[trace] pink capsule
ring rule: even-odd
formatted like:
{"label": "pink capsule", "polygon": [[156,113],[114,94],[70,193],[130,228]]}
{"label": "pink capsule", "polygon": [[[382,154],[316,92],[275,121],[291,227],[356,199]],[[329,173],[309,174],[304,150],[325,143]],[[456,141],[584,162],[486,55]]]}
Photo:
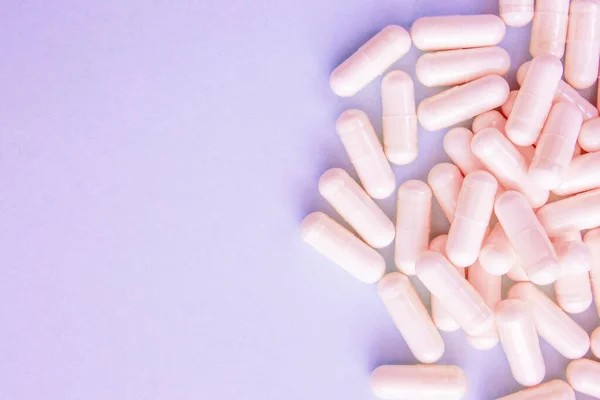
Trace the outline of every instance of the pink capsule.
{"label": "pink capsule", "polygon": [[530,165],[529,172],[535,182],[540,186],[546,189],[552,190],[559,186],[571,160],[577,142],[577,138],[583,121],[581,112],[575,105],[565,102],[561,102],[554,105],[551,110],[545,124],[535,151],[535,155]]}
{"label": "pink capsule", "polygon": [[482,113],[500,106],[506,101],[509,91],[509,86],[505,79],[497,75],[489,75],[460,86],[459,85],[421,101],[417,109],[418,120],[424,128],[430,131],[435,131],[462,122]]}
{"label": "pink capsule", "polygon": [[505,132],[506,119],[501,113],[495,110],[491,110],[475,117],[472,124],[472,129],[473,133],[477,133],[482,130],[486,128],[495,128],[502,132]]}
{"label": "pink capsule", "polygon": [[575,394],[572,388],[566,382],[559,380],[551,380],[553,381],[546,382],[539,385],[516,392],[510,395],[495,399],[497,400],[576,400]]}
{"label": "pink capsule", "polygon": [[567,275],[575,273],[587,273],[591,270],[592,257],[591,252],[587,244],[583,242],[581,234],[578,230],[571,232],[564,232],[559,236],[551,239],[556,250],[561,267],[561,275]]}
{"label": "pink capsule", "polygon": [[341,114],[336,123],[336,128],[338,133],[364,188],[371,197],[378,199],[382,199],[387,197],[392,194],[396,186],[395,176],[386,158],[378,138],[372,125],[367,115],[362,111],[354,109],[355,110],[348,110]]}
{"label": "pink capsule", "polygon": [[578,231],[595,228],[600,226],[600,188],[589,191],[548,204],[539,209],[537,213],[538,218],[548,235],[555,237],[569,231]]}
{"label": "pink capsule", "polygon": [[600,398],[600,363],[598,362],[586,359],[581,359],[570,362],[566,370],[567,381],[575,391],[591,396],[595,398]]}
{"label": "pink capsule", "polygon": [[543,205],[547,202],[549,195],[549,191],[538,186],[534,182],[527,172],[527,162],[519,150],[499,131],[493,128],[486,128],[475,135],[471,143],[471,149],[473,153],[496,178],[501,185],[508,190],[517,190],[523,193],[530,203],[532,207],[537,208]]}
{"label": "pink capsule", "polygon": [[381,86],[382,99],[383,131],[383,137],[385,153],[389,161],[395,164],[402,165],[409,164],[416,159],[418,153],[417,138],[418,124],[416,113],[414,91],[414,85],[410,75],[403,71],[396,70],[389,73],[383,78]]}
{"label": "pink capsule", "polygon": [[563,356],[570,359],[575,359],[583,357],[588,351],[590,346],[590,341],[586,331],[582,328],[572,319],[557,305],[533,284],[528,282],[523,282],[514,285],[508,292],[508,297],[518,299],[524,301],[531,316],[538,334],[549,344]]}
{"label": "pink capsule", "polygon": [[538,56],[532,60],[506,124],[506,133],[508,137],[514,144],[522,146],[533,145],[537,140],[552,105],[552,101],[556,92],[563,70],[562,64],[558,58],[551,56]]}
{"label": "pink capsule", "polygon": [[[439,330],[447,332],[453,332],[460,329],[459,325],[445,309],[442,304],[435,296],[431,295],[431,303],[432,319]],[[434,251],[445,255],[445,248],[448,236],[449,235],[440,235],[433,239],[430,244],[429,249],[430,251]],[[457,268],[457,270],[461,276],[465,277],[465,268]]]}
{"label": "pink capsule", "polygon": [[446,218],[449,222],[453,221],[455,211],[458,200],[459,193],[463,182],[463,176],[456,165],[449,163],[439,163],[430,170],[428,177],[428,183]]}
{"label": "pink capsule", "polygon": [[464,49],[426,53],[419,58],[416,65],[416,73],[418,81],[427,87],[448,86],[452,86],[466,83],[485,76],[494,74],[502,76],[506,74],[510,67],[510,56],[503,48],[494,46],[492,47],[487,47],[468,49]]}
{"label": "pink capsule", "polygon": [[400,271],[408,275],[415,275],[415,263],[420,254],[428,249],[431,223],[431,216],[432,194],[431,189],[424,182],[416,180],[409,180],[401,185],[398,191],[397,202],[395,257],[395,264]]}
{"label": "pink capsule", "polygon": [[421,254],[416,266],[416,272],[418,277],[434,296],[438,298],[448,312],[467,334],[471,336],[481,336],[493,326],[494,320],[492,311],[481,296],[443,255],[436,252],[428,251]]}
{"label": "pink capsule", "polygon": [[459,196],[453,220],[449,231],[446,252],[448,258],[455,266],[464,268],[473,264],[477,259],[493,210],[498,184],[496,180],[488,171],[475,171],[468,174],[464,179]]}
{"label": "pink capsule", "polygon": [[517,299],[506,299],[496,306],[495,310],[496,324],[501,343],[508,360],[511,371],[516,381],[524,386],[533,386],[542,382],[546,372],[545,364],[542,355],[536,330],[532,319],[524,302]]}
{"label": "pink capsule", "polygon": [[516,256],[500,223],[496,223],[496,224],[489,234],[484,240],[478,259],[481,266],[487,273],[498,276],[506,274],[514,267],[517,262]]}
{"label": "pink capsule", "polygon": [[559,186],[552,191],[559,196],[567,196],[587,191],[593,189],[600,188],[600,152],[584,154],[573,158],[567,169]]}
{"label": "pink capsule", "polygon": [[564,72],[566,81],[570,83],[574,88],[580,89],[584,89],[593,85],[598,76],[600,53],[600,42],[599,38],[600,20],[600,5],[597,0],[572,0],[570,4],[570,10],[565,58],[565,67]]}
{"label": "pink capsule", "polygon": [[347,272],[361,281],[368,283],[377,282],[385,272],[385,261],[382,256],[324,213],[314,212],[305,217],[301,225],[301,232],[303,239],[320,253],[338,265]]}
{"label": "pink capsule", "polygon": [[395,25],[387,26],[370,39],[353,54],[335,69],[330,76],[330,86],[334,93],[342,97],[348,97],[353,96],[364,87],[380,75],[394,63],[409,52],[411,45],[411,39],[409,33],[402,27]]}
{"label": "pink capsule", "polygon": [[567,32],[569,4],[569,0],[537,0],[535,6],[535,12],[533,20],[530,43],[530,54],[534,57],[542,55],[551,55],[559,59],[564,55]]}
{"label": "pink capsule", "polygon": [[506,101],[501,107],[501,111],[505,118],[508,118],[512,110],[515,101],[519,91],[517,90],[512,90],[509,94],[509,95]]}
{"label": "pink capsule", "polygon": [[[557,102],[564,101],[573,103],[579,108],[582,113],[585,120],[598,117],[598,109],[586,99],[575,89],[561,79],[558,84],[554,97],[553,102]],[[517,74],[517,80],[520,86],[522,84],[531,62],[526,62],[519,67]]]}
{"label": "pink capsule", "polygon": [[446,365],[386,365],[376,368],[371,375],[371,385],[374,396],[386,400],[412,400],[416,399],[429,400],[439,400],[442,393],[444,400],[461,400],[467,392],[467,379],[464,373],[459,367]]}
{"label": "pink capsule", "polygon": [[[468,268],[468,280],[478,293],[481,295],[488,306],[493,309],[499,304],[502,299],[502,277],[498,275],[492,275],[482,268],[479,262],[476,262]],[[493,348],[497,344],[499,340],[496,327],[492,326],[487,332],[480,336],[476,337],[468,336],[469,343],[475,348],[483,350]]]}
{"label": "pink capsule", "polygon": [[600,327],[597,327],[592,333],[590,338],[591,344],[591,349],[593,354],[598,358],[600,358]]}
{"label": "pink capsule", "polygon": [[592,256],[592,262],[590,266],[590,272],[589,272],[593,295],[598,315],[600,316],[600,228],[589,230],[584,236],[584,242],[587,244]]}
{"label": "pink capsule", "polygon": [[530,23],[534,16],[534,0],[499,0],[499,8],[500,16],[508,26],[515,27],[521,27]]}
{"label": "pink capsule", "polygon": [[547,235],[527,200],[521,193],[514,191],[507,191],[498,197],[495,204],[496,215],[504,230],[515,252],[522,262],[529,279],[536,284],[544,285],[554,282],[560,271],[556,253]]}
{"label": "pink capsule", "polygon": [[582,149],[590,153],[600,151],[600,118],[593,118],[584,122],[579,133],[578,142]]}
{"label": "pink capsule", "polygon": [[411,28],[411,36],[414,44],[418,49],[426,51],[449,50],[493,46],[499,43],[503,40],[506,29],[504,22],[496,15],[486,14],[488,15],[467,15],[424,17],[417,19],[413,24]]}
{"label": "pink capsule", "polygon": [[444,353],[444,342],[439,333],[414,287],[406,275],[399,273],[390,273],[383,277],[378,285],[378,293],[392,319],[414,356],[422,363],[432,363],[438,361]]}
{"label": "pink capsule", "polygon": [[452,161],[461,171],[463,175],[467,175],[470,172],[477,170],[486,169],[483,165],[473,154],[471,150],[471,142],[473,138],[473,134],[469,129],[458,127],[448,131],[444,137],[443,142],[443,146],[446,153]]}

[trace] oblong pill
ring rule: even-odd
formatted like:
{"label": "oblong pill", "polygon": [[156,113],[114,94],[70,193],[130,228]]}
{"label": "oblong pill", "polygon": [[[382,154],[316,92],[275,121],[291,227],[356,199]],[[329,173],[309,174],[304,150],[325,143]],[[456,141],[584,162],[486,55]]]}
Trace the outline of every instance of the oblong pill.
{"label": "oblong pill", "polygon": [[499,304],[495,309],[495,314],[496,324],[501,343],[508,360],[511,371],[516,381],[524,386],[533,386],[538,384],[543,381],[546,371],[545,364],[542,355],[536,330],[532,319],[524,302],[517,299],[506,299]]}
{"label": "oblong pill", "polygon": [[463,176],[456,165],[449,163],[441,163],[434,166],[430,171],[428,175],[428,183],[433,193],[441,208],[444,215],[449,222],[453,221],[455,211],[463,181]]}
{"label": "oblong pill", "polygon": [[443,51],[423,54],[418,60],[416,64],[416,75],[419,82],[428,87],[447,86],[452,86],[462,84],[492,74],[502,76],[506,74],[510,67],[510,57],[507,51],[500,47],[494,46],[478,48]]}
{"label": "oblong pill", "polygon": [[530,280],[537,284],[544,285],[554,282],[560,271],[560,268],[555,250],[547,235],[527,200],[521,193],[514,191],[507,191],[498,197],[495,204],[496,215],[504,230],[512,247],[521,261]]}
{"label": "oblong pill", "polygon": [[586,359],[578,359],[580,360],[575,360],[569,363],[566,370],[567,381],[575,391],[597,398],[600,398],[600,363],[598,362]]}
{"label": "oblong pill", "polygon": [[389,25],[384,28],[362,46],[352,55],[338,66],[332,73],[330,77],[330,86],[334,93],[342,97],[349,97],[354,95],[369,83],[379,76],[395,62],[404,56],[410,50],[411,44],[411,39],[409,33],[402,27],[395,25]]}
{"label": "oblong pill", "polygon": [[551,55],[560,59],[564,55],[567,32],[569,5],[569,0],[537,0],[535,6],[535,12],[532,26],[530,44],[530,53],[533,58],[542,55]]}
{"label": "oblong pill", "polygon": [[578,142],[582,149],[588,152],[595,152],[600,151],[600,118],[596,117],[588,120],[584,122],[581,128],[580,133],[578,138]]}
{"label": "oblong pill", "polygon": [[566,170],[561,183],[557,188],[553,189],[554,193],[561,196],[567,196],[583,192],[600,187],[600,152],[594,153],[587,153],[573,158]]}
{"label": "oblong pill", "polygon": [[532,207],[536,208],[540,207],[546,203],[549,197],[549,191],[538,186],[529,175],[527,169],[527,162],[521,152],[501,132],[494,128],[486,128],[475,135],[471,143],[471,149],[474,155],[483,163],[487,170],[493,174],[501,185],[508,190],[517,190],[521,192],[525,195]]}
{"label": "oblong pill", "polygon": [[520,146],[526,146],[535,144],[542,129],[551,107],[553,99],[563,72],[563,68],[560,60],[552,56],[539,56],[532,59],[506,124],[506,134],[513,143]]}
{"label": "oblong pill", "polygon": [[515,284],[509,291],[508,298],[517,298],[525,302],[534,322],[537,331],[540,336],[561,354],[565,357],[571,359],[576,359],[584,356],[589,350],[590,342],[587,333],[556,304],[533,284],[528,282],[523,282]]}
{"label": "oblong pill", "polygon": [[596,0],[572,0],[570,4],[570,10],[566,45],[564,75],[567,82],[577,89],[584,89],[592,86],[598,77],[600,53],[599,28],[600,30],[600,3]]}
{"label": "oblong pill", "polygon": [[559,276],[554,284],[554,288],[556,295],[557,302],[563,310],[571,314],[578,314],[584,312],[591,306],[593,299],[590,280],[588,272],[578,272],[580,273],[564,274]]}
{"label": "oblong pill", "polygon": [[497,400],[576,400],[575,393],[568,383],[561,380],[551,380],[553,381],[546,382],[531,388],[528,388],[500,398],[495,399]]}
{"label": "oblong pill", "polygon": [[362,110],[346,110],[338,119],[336,123],[336,129],[364,188],[371,197],[378,199],[386,198],[394,192],[396,186],[395,177],[372,125],[368,117]]}
{"label": "oblong pill", "polygon": [[546,232],[551,236],[558,236],[562,233],[570,231],[579,231],[587,229],[592,229],[600,226],[600,188],[589,191],[548,204],[540,208],[537,212],[538,218]]}
{"label": "oblong pill", "polygon": [[[459,330],[460,326],[445,309],[439,299],[432,295],[431,296],[431,312],[433,321],[440,331],[453,332]],[[440,235],[432,240],[429,246],[429,250],[444,254],[448,235]],[[465,278],[465,268],[457,268],[457,271]]]}
{"label": "oblong pill", "polygon": [[481,266],[488,274],[500,276],[509,272],[517,262],[515,253],[510,244],[501,224],[497,223],[496,224],[484,240],[478,259]]}
{"label": "oblong pill", "polygon": [[431,223],[432,192],[428,185],[421,181],[415,180],[411,180],[402,184],[399,188],[397,198],[396,231],[395,254],[394,258],[397,268],[402,272],[408,275],[415,275],[415,263],[420,254],[428,249]]}
{"label": "oblong pill", "polygon": [[313,247],[320,253],[339,266],[351,275],[364,282],[371,283],[378,281],[385,272],[385,261],[379,253],[360,240],[349,231],[322,212],[314,212],[305,217],[301,225],[301,233],[304,241]]}
{"label": "oblong pill", "polygon": [[506,119],[501,113],[495,110],[491,110],[475,117],[472,124],[472,129],[473,133],[477,133],[482,130],[486,128],[495,128],[502,132],[505,132]]}
{"label": "oblong pill", "polygon": [[[492,275],[482,268],[479,262],[476,262],[468,268],[468,280],[478,293],[481,295],[488,306],[493,309],[499,304],[502,299],[502,277],[498,275]],[[487,332],[480,336],[476,337],[468,336],[468,341],[474,348],[482,350],[490,349],[497,345],[499,339],[496,327],[492,326]]]}
{"label": "oblong pill", "polygon": [[419,49],[425,51],[448,50],[480,47],[493,46],[501,42],[505,36],[506,27],[504,23],[498,16],[489,14],[481,15],[467,15],[445,16],[423,17],[416,20],[411,27],[411,35],[414,45]]}
{"label": "oblong pill", "polygon": [[421,101],[417,109],[417,114],[419,121],[424,128],[430,131],[435,131],[462,122],[482,113],[500,106],[506,101],[509,91],[509,86],[505,79],[497,75],[489,75],[460,86],[456,86],[452,88]]}
{"label": "oblong pill", "polygon": [[415,160],[418,154],[418,141],[417,136],[418,124],[416,112],[413,80],[405,71],[396,70],[389,73],[383,78],[381,86],[382,102],[382,115],[383,137],[385,153],[389,161],[395,164],[402,165],[408,164]]}
{"label": "oblong pill", "polygon": [[450,129],[445,135],[443,141],[443,147],[446,153],[454,164],[460,169],[463,175],[466,175],[470,172],[477,170],[486,169],[483,165],[473,154],[471,150],[471,142],[474,134],[468,129],[461,127]]}
{"label": "oblong pill", "polygon": [[501,107],[501,111],[505,118],[508,118],[511,112],[514,105],[514,103],[518,94],[518,90],[512,90],[509,94],[509,95],[506,101]]}
{"label": "oblong pill", "polygon": [[515,27],[521,27],[526,25],[532,21],[534,14],[534,0],[499,0],[499,10],[500,16],[508,26]]}
{"label": "oblong pill", "polygon": [[448,259],[456,266],[465,268],[473,264],[477,259],[493,210],[498,184],[495,178],[488,172],[479,170],[469,173],[464,179],[459,196],[453,220],[449,231],[446,252]]}
{"label": "oblong pill", "polygon": [[592,257],[592,263],[590,267],[590,272],[589,272],[596,309],[599,316],[600,316],[600,229],[596,228],[588,231],[584,236],[584,241],[590,250]]}
{"label": "oblong pill", "polygon": [[386,400],[412,400],[416,399],[431,400],[440,400],[440,395],[445,400],[461,400],[467,392],[467,379],[464,373],[459,367],[440,365],[386,365],[376,368],[371,375],[371,388],[376,397]]}
{"label": "oblong pill", "polygon": [[551,190],[559,186],[571,160],[577,142],[577,138],[583,121],[581,111],[574,105],[567,102],[561,102],[555,104],[551,109],[536,147],[535,154],[529,169],[529,173],[538,186]]}
{"label": "oblong pill", "polygon": [[600,327],[597,327],[592,333],[590,338],[591,344],[591,349],[593,354],[598,358],[600,358]]}
{"label": "oblong pill", "polygon": [[422,363],[432,363],[438,361],[444,353],[444,342],[414,287],[406,275],[399,273],[390,273],[383,277],[378,285],[378,293],[394,323],[401,334],[413,355]]}
{"label": "oblong pill", "polygon": [[[599,116],[598,109],[586,99],[575,89],[563,80],[561,79],[558,84],[553,100],[553,102],[567,101],[573,103],[579,108],[583,115],[585,120],[597,117]],[[520,86],[522,84],[530,64],[530,60],[520,66],[517,72],[517,80]]]}
{"label": "oblong pill", "polygon": [[421,254],[417,262],[416,269],[417,276],[430,291],[435,296],[441,301],[447,311],[468,335],[475,336],[481,335],[488,331],[494,322],[492,311],[481,296],[443,255],[436,252],[428,251]]}

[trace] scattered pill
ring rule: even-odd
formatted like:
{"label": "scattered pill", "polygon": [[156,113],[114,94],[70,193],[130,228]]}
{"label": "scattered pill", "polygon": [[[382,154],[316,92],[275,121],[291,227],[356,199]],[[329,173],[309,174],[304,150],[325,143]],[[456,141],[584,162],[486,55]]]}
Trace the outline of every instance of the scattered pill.
{"label": "scattered pill", "polygon": [[428,174],[428,183],[432,191],[434,196],[438,202],[446,219],[451,223],[453,220],[459,194],[463,181],[463,176],[456,165],[449,163],[440,163],[433,167]]}
{"label": "scattered pill", "polygon": [[[439,330],[447,332],[453,332],[459,330],[460,326],[445,309],[440,301],[435,296],[431,295],[431,307],[432,319]],[[429,246],[429,250],[432,251],[438,252],[445,255],[445,248],[448,236],[449,235],[440,235],[432,240]],[[457,271],[465,278],[465,268],[457,268]]]}
{"label": "scattered pill", "polygon": [[[468,268],[468,281],[483,298],[487,305],[493,309],[499,304],[502,299],[502,277],[498,275],[492,275],[482,268],[479,262],[476,262]],[[482,335],[477,337],[467,336],[469,342],[474,348],[482,350],[490,349],[496,346],[499,340],[496,327],[494,324],[489,330]]]}
{"label": "scattered pill", "polygon": [[569,0],[537,0],[535,6],[535,11],[532,26],[530,44],[530,53],[533,58],[542,55],[551,55],[559,59],[563,57],[566,43],[569,6]]}
{"label": "scattered pill", "polygon": [[592,333],[590,338],[591,344],[591,349],[593,354],[598,358],[600,358],[600,327],[597,327]]}
{"label": "scattered pill", "polygon": [[600,152],[595,153],[587,153],[573,158],[566,170],[561,183],[557,188],[553,189],[554,193],[561,196],[567,196],[584,192],[593,189],[600,188]]}
{"label": "scattered pill", "polygon": [[499,12],[501,17],[508,26],[517,27],[521,27],[530,23],[534,16],[534,0],[499,0]]}
{"label": "scattered pill", "polygon": [[512,269],[517,261],[516,256],[500,223],[496,223],[488,235],[484,240],[478,259],[481,266],[487,273],[499,276],[506,274]]}
{"label": "scattered pill", "polygon": [[459,127],[449,130],[445,135],[443,141],[443,147],[446,153],[452,161],[461,171],[463,175],[467,175],[470,172],[477,170],[486,169],[483,165],[473,154],[471,150],[471,142],[473,138],[473,133],[468,129]]}
{"label": "scattered pill", "polygon": [[592,86],[598,77],[600,53],[600,42],[599,38],[600,30],[600,3],[596,0],[572,0],[570,3],[570,9],[567,38],[565,57],[565,66],[564,70],[565,80],[576,89],[584,89]]}
{"label": "scattered pill", "polygon": [[576,400],[575,393],[569,384],[561,380],[553,380],[530,388],[525,389],[504,397],[498,398],[495,400]]}
{"label": "scattered pill", "polygon": [[591,282],[593,295],[598,315],[600,316],[600,229],[591,229],[584,236],[584,241],[590,250],[592,257],[592,263],[590,267],[590,280]]}
{"label": "scattered pill", "polygon": [[570,362],[566,370],[567,381],[575,391],[597,398],[600,398],[600,363],[598,362],[586,359],[578,359]]}
{"label": "scattered pill", "polygon": [[548,235],[553,236],[558,236],[562,233],[570,231],[581,231],[587,229],[592,229],[600,226],[600,188],[589,191],[548,204],[540,208],[537,213],[538,218]]}
{"label": "scattered pill", "polygon": [[582,149],[588,152],[595,152],[600,151],[600,117],[596,117],[588,120],[584,122],[579,133],[578,142]]}

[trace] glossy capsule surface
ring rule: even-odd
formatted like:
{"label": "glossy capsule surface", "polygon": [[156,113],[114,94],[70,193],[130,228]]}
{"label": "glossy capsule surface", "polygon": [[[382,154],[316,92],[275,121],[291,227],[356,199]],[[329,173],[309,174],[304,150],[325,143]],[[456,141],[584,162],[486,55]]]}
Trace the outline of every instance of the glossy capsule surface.
{"label": "glossy capsule surface", "polygon": [[571,0],[569,17],[564,70],[565,80],[576,89],[584,89],[592,86],[598,77],[600,53],[600,42],[599,38],[600,32],[600,3],[596,0]]}
{"label": "glossy capsule surface", "polygon": [[504,397],[498,398],[495,400],[575,400],[576,398],[573,389],[565,382],[561,380],[553,380],[533,387],[522,390]]}
{"label": "glossy capsule surface", "polygon": [[428,183],[433,193],[441,208],[444,215],[449,222],[453,221],[455,211],[463,181],[463,176],[456,165],[449,163],[440,163],[433,167],[428,174]]}
{"label": "glossy capsule surface", "polygon": [[443,147],[446,153],[452,161],[461,171],[464,176],[473,171],[477,170],[486,169],[483,165],[474,155],[471,150],[471,142],[473,138],[473,133],[468,129],[462,127],[458,127],[449,130],[445,135],[443,141]]}
{"label": "glossy capsule surface", "polygon": [[[498,275],[492,275],[482,268],[479,262],[476,262],[468,268],[468,281],[483,298],[487,305],[493,309],[499,304],[502,299],[502,277]],[[493,348],[499,341],[497,330],[494,324],[483,335],[475,337],[469,336],[467,338],[469,342],[474,348],[482,350]]]}
{"label": "glossy capsule surface", "polygon": [[[460,329],[460,325],[457,323],[443,306],[442,302],[435,296],[431,295],[431,312],[433,321],[440,331],[453,332]],[[445,255],[445,248],[448,236],[449,235],[440,235],[433,239],[430,244],[429,249],[430,251],[434,251]],[[457,268],[457,271],[465,278],[465,268]]]}
{"label": "glossy capsule surface", "polygon": [[578,392],[591,396],[595,398],[600,398],[600,364],[599,362],[586,359],[579,359],[571,362],[568,366],[566,372],[567,380],[573,389]]}
{"label": "glossy capsule surface", "polygon": [[530,53],[533,58],[542,55],[551,55],[559,59],[563,57],[565,50],[569,12],[569,0],[537,0],[535,6],[535,13],[533,19],[530,42]]}
{"label": "glossy capsule surface", "polygon": [[540,208],[537,212],[538,218],[546,232],[551,236],[559,236],[563,233],[571,231],[581,231],[587,229],[592,229],[600,226],[600,189],[595,189],[590,191],[578,194],[546,205]]}
{"label": "glossy capsule surface", "polygon": [[487,273],[498,276],[508,273],[517,263],[516,256],[500,223],[496,223],[488,235],[484,240],[478,259],[481,266]]}
{"label": "glossy capsule surface", "polygon": [[600,188],[600,151],[593,153],[587,153],[573,158],[567,168],[563,176],[561,184],[557,188],[553,189],[554,193],[561,196],[567,196],[584,192],[593,189]]}
{"label": "glossy capsule surface", "polygon": [[595,152],[600,151],[600,117],[596,117],[588,120],[584,122],[579,133],[578,142],[582,149],[588,152]]}
{"label": "glossy capsule surface", "polygon": [[511,112],[514,105],[514,103],[518,94],[518,90],[512,90],[509,94],[509,95],[506,101],[501,107],[501,111],[505,118],[508,118]]}
{"label": "glossy capsule surface", "polygon": [[526,25],[532,21],[534,14],[534,0],[499,0],[499,10],[500,16],[508,26],[515,27],[521,27]]}

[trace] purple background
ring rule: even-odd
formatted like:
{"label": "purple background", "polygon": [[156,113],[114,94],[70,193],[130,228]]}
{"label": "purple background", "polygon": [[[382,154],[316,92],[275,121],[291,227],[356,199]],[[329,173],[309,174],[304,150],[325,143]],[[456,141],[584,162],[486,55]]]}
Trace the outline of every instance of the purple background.
{"label": "purple background", "polygon": [[[496,1],[370,1],[362,0],[256,1],[228,0],[44,1],[4,0],[0,6],[0,220],[4,229],[0,230],[0,399],[257,399],[370,399],[369,372],[380,364],[415,362],[377,297],[375,287],[351,278],[301,242],[297,228],[303,216],[314,210],[332,211],[317,194],[317,179],[329,166],[345,167],[354,174],[334,129],[335,118],[347,107],[363,108],[380,128],[379,80],[351,99],[336,98],[327,85],[331,70],[380,28],[393,22],[407,27],[421,15],[497,13]],[[500,346],[484,353],[470,349],[462,333],[444,334],[448,349],[441,362],[461,365],[468,373],[471,400],[490,399],[517,389]],[[434,164],[446,158],[441,147],[442,132],[422,132],[419,159],[410,166],[394,168],[399,182],[412,178],[424,178]],[[514,65],[509,77],[514,84],[515,66],[526,60],[529,28],[508,30],[503,46],[510,49]],[[543,342],[549,378],[562,377],[567,361]],[[576,318],[589,331],[599,323],[593,308]],[[395,66],[413,71],[419,53],[414,49]],[[448,228],[436,208],[435,233]],[[436,92],[417,85],[417,101]],[[394,217],[394,197],[379,203]],[[383,251],[393,271],[391,246]]]}

